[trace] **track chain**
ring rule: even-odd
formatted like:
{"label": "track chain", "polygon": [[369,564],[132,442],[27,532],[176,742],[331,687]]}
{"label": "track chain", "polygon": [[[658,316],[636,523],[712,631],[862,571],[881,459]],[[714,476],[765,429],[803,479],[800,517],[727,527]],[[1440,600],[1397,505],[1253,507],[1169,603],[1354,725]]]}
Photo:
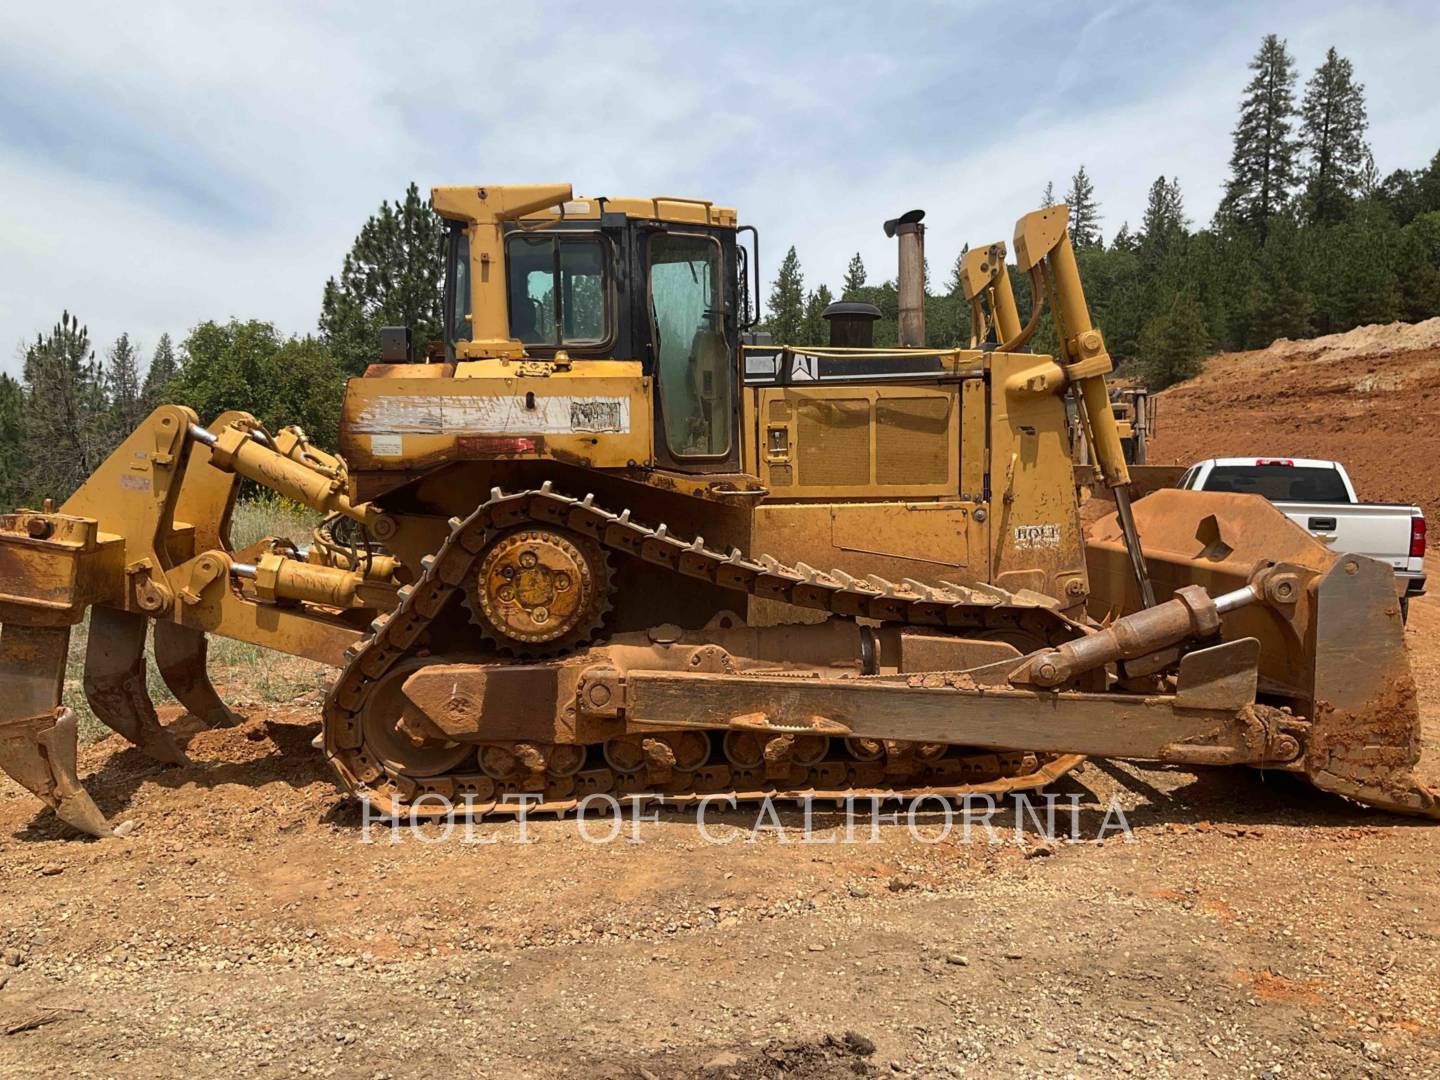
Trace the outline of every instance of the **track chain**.
{"label": "track chain", "polygon": [[[1059,613],[1042,595],[1013,594],[992,586],[930,585],[908,579],[893,583],[878,577],[857,578],[838,570],[823,572],[798,562],[793,568],[765,555],[752,560],[736,549],[724,553],[707,548],[702,537],[687,540],[633,521],[629,509],[615,514],[596,505],[592,495],[579,499],[558,494],[547,481],[540,488],[506,494],[498,488],[469,517],[451,519],[449,535],[435,554],[422,560],[420,579],[398,591],[396,608],[372,622],[371,634],[346,652],[348,660],[326,697],[322,713],[324,750],[348,791],[368,798],[386,812],[400,813],[425,794],[472,801],[475,814],[503,808],[504,791],[482,773],[419,780],[392,771],[381,765],[364,745],[362,713],[376,684],[398,663],[414,654],[422,635],[462,588],[489,540],[499,532],[530,524],[558,525],[594,539],[605,548],[737,592],[847,617],[946,629],[985,629],[1023,627],[1056,643],[1082,635],[1086,629]],[[608,769],[587,770],[549,787],[534,810],[562,812],[576,807],[587,794],[612,794],[677,802],[724,790],[739,800],[784,795],[842,799],[853,796],[895,797],[894,789],[869,790],[872,771],[857,763],[823,762],[788,785],[769,784],[738,769],[708,765],[687,776],[690,789],[658,790]],[[1032,755],[1018,754],[947,758],[949,773],[932,786],[906,785],[906,792],[953,796],[1042,786],[1080,762],[1074,755],[1039,764]]]}

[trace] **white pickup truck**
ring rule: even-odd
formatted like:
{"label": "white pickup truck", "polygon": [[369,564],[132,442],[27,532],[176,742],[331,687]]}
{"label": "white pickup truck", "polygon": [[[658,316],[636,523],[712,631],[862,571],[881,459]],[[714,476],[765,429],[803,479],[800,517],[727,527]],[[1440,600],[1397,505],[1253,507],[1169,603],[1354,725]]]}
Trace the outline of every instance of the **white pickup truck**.
{"label": "white pickup truck", "polygon": [[1273,503],[1292,520],[1338,551],[1364,555],[1390,565],[1395,571],[1402,615],[1408,617],[1408,598],[1425,593],[1424,557],[1426,542],[1426,522],[1420,507],[1359,502],[1349,475],[1340,463],[1327,460],[1291,458],[1224,458],[1201,461],[1187,469],[1176,486],[1185,489],[1259,494]]}

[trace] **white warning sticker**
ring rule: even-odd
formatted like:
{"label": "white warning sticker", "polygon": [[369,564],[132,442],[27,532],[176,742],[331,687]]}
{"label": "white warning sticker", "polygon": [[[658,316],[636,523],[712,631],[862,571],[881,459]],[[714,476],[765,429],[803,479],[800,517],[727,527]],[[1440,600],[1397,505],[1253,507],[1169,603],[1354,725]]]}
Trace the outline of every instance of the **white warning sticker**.
{"label": "white warning sticker", "polygon": [[622,433],[630,431],[630,401],[624,397],[537,395],[461,395],[398,395],[378,397],[359,410],[352,429],[373,436],[385,436],[405,434],[454,435],[548,435]]}
{"label": "white warning sticker", "polygon": [[403,437],[397,434],[371,434],[370,441],[372,455],[378,457],[397,457],[403,455]]}

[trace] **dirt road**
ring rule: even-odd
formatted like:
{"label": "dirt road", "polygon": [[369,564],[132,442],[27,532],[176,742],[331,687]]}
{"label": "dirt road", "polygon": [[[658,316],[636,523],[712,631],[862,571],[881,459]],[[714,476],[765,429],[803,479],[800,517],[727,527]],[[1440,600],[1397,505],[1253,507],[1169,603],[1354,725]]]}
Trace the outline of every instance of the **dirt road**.
{"label": "dirt road", "polygon": [[[720,845],[703,841],[689,813],[639,825],[639,843],[587,844],[574,821],[532,821],[523,844],[513,821],[427,844],[412,832],[365,834],[359,812],[339,799],[310,746],[316,709],[304,704],[250,708],[245,728],[196,735],[189,768],[159,768],[113,738],[84,749],[82,770],[105,810],[139,823],[127,839],[93,843],[61,838],[60,826],[12,785],[0,790],[0,979],[0,1074],[8,1076],[299,1075],[668,1076],[1306,1076],[1433,1075],[1440,1066],[1440,913],[1435,902],[1440,829],[1357,809],[1294,784],[1239,769],[1201,774],[1091,764],[1061,790],[1082,800],[1081,841],[1044,846],[999,814],[995,844],[978,824],[966,844],[958,826],[938,844],[938,818],[881,825],[876,843],[799,843],[800,815],[788,813],[749,843],[753,812],[726,812],[708,822]],[[1440,758],[1440,603],[1417,602],[1408,635],[1423,688],[1432,767]],[[1092,839],[1113,794],[1135,832]],[[844,826],[817,814],[812,840],[837,839]]]}

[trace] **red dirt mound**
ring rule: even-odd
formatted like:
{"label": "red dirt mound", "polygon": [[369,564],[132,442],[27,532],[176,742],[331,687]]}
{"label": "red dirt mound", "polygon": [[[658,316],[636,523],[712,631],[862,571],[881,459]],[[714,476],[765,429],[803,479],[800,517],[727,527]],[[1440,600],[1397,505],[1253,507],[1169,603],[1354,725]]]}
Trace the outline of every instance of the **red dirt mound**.
{"label": "red dirt mound", "polygon": [[1218,456],[1312,457],[1336,459],[1346,465],[1364,501],[1418,503],[1432,521],[1440,516],[1440,318],[1417,324],[1361,327],[1344,334],[1306,341],[1280,341],[1265,350],[1217,355],[1209,360],[1202,374],[1159,395],[1157,433],[1151,442],[1149,459],[1152,464],[1183,464]]}

